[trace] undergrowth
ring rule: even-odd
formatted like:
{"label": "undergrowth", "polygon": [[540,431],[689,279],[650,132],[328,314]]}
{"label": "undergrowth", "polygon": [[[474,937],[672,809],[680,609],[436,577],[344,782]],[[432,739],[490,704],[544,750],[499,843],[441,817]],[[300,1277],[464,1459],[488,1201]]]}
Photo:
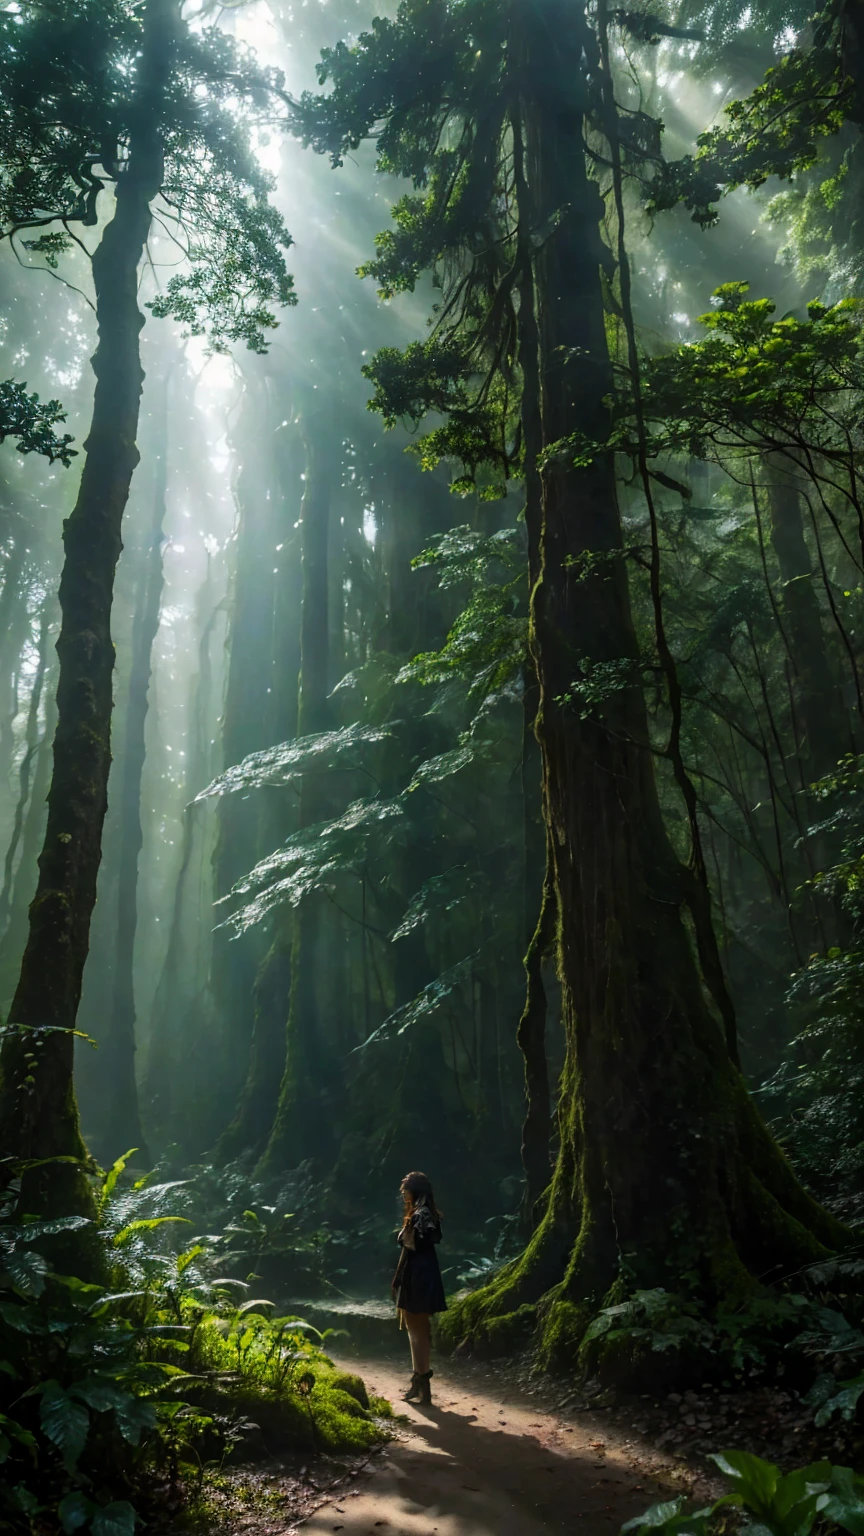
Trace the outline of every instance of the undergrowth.
{"label": "undergrowth", "polygon": [[[303,1448],[313,1451],[362,1451],[382,1439],[386,1404],[368,1399],[361,1379],[337,1371],[325,1351],[328,1333],[320,1333],[298,1317],[278,1315],[275,1305],[255,1293],[254,1278],[221,1273],[226,1239],[222,1234],[182,1242],[191,1224],[183,1213],[184,1182],[155,1183],[148,1177],[131,1182],[123,1157],[98,1182],[98,1219],[74,1216],[48,1221],[13,1218],[21,1185],[13,1178],[0,1206],[0,1530],[13,1536],[38,1530],[89,1531],[94,1536],[133,1536],[137,1518],[158,1483],[176,1498],[200,1494],[205,1478],[242,1444]],[[108,1284],[89,1283],[55,1270],[51,1253],[93,1227],[104,1248]]]}
{"label": "undergrowth", "polygon": [[655,1505],[620,1528],[622,1536],[706,1536],[728,1530],[727,1511],[739,1511],[741,1536],[809,1536],[814,1527],[824,1530],[838,1527],[854,1536],[864,1533],[864,1482],[852,1469],[821,1461],[783,1475],[779,1467],[748,1452],[731,1450],[711,1456],[731,1490],[710,1506],[689,1510],[685,1496]]}

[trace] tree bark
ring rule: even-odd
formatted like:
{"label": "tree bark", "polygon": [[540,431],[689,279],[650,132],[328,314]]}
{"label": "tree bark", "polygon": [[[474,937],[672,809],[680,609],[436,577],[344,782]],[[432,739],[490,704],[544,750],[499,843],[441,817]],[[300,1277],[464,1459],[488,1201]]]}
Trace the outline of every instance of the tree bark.
{"label": "tree bark", "polygon": [[804,753],[811,782],[831,772],[845,753],[856,750],[848,712],[828,652],[821,611],[815,589],[813,568],[804,534],[800,493],[792,478],[775,465],[768,482],[771,541],[781,577],[782,604],[789,654],[794,668],[799,710],[805,733]]}
{"label": "tree bark", "polygon": [[145,740],[152,664],[152,649],[158,632],[164,579],[163,546],[168,477],[168,398],[171,378],[169,374],[158,382],[160,392],[152,524],[147,532],[139,573],[133,621],[119,804],[119,850],[116,898],[117,903],[113,967],[114,979],[110,1019],[100,1049],[97,1071],[101,1109],[98,1119],[98,1153],[106,1165],[131,1147],[137,1148],[138,1161],[146,1165],[149,1159],[141,1122],[135,1067],[136,1049],[136,1023],[134,962],[138,915],[138,872],[143,839],[141,820],[141,788],[146,752]]}
{"label": "tree bark", "polygon": [[[558,912],[558,954],[566,1054],[559,1111],[560,1147],[546,1212],[522,1259],[446,1317],[447,1334],[510,1348],[514,1330],[542,1318],[542,1355],[549,1364],[572,1364],[597,1308],[638,1288],[693,1289],[708,1305],[735,1304],[758,1289],[759,1280],[816,1258],[845,1239],[843,1230],[803,1191],[755,1111],[728,1051],[721,1020],[709,1004],[684,921],[689,884],[665,832],[654,775],[611,454],[578,469],[556,450],[541,469],[542,499],[529,535],[539,549],[539,574],[531,596],[531,643],[541,690],[538,717],[551,871]],[[577,431],[596,441],[608,430],[604,400],[611,386],[601,285],[603,202],[586,172],[583,139],[588,87],[583,60],[597,55],[584,13],[565,0],[545,0],[534,12],[523,13],[520,72],[539,227],[551,232],[534,258],[534,296],[539,324],[538,362],[544,450]],[[593,698],[579,698],[579,684],[590,675]],[[597,676],[608,679],[603,698],[596,700]]]}
{"label": "tree bark", "polygon": [[65,560],[60,585],[58,712],[47,823],[36,894],[30,909],[29,933],[0,1062],[0,1147],[24,1172],[19,1203],[26,1212],[92,1211],[92,1197],[83,1169],[87,1155],[80,1131],[73,1082],[73,1037],[89,940],[107,799],[114,657],[110,624],[115,569],[121,548],[121,524],[138,455],[136,440],[142,382],[139,341],[143,318],[137,303],[138,270],[150,226],[150,206],[163,181],[163,152],[159,129],[159,105],[170,71],[180,0],[148,0],[137,88],[138,120],[126,165],[117,182],[115,209],[92,260],[98,324],[93,414],[78,498],[64,529]]}
{"label": "tree bark", "polygon": [[543,886],[539,917],[525,956],[526,1000],[517,1030],[517,1043],[523,1057],[525,1081],[525,1115],[523,1123],[521,1154],[526,1183],[523,1210],[524,1223],[530,1233],[543,1215],[538,1205],[550,1182],[552,1172],[550,1158],[551,1104],[546,1044],[547,999],[542,966],[554,948],[557,909],[555,888],[550,858]]}

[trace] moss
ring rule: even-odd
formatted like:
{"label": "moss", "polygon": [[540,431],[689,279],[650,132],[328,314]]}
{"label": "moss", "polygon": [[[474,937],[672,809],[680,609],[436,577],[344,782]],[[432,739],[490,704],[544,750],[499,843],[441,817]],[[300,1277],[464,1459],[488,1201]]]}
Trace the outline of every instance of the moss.
{"label": "moss", "polygon": [[454,1349],[469,1340],[474,1352],[486,1356],[508,1355],[517,1352],[528,1344],[536,1326],[537,1310],[535,1304],[525,1303],[510,1311],[499,1313],[482,1292],[477,1292],[476,1297],[484,1296],[487,1305],[482,1309],[471,1305],[475,1298],[467,1297],[453,1305],[447,1313],[441,1315],[436,1327],[436,1341],[444,1347]]}
{"label": "moss", "polygon": [[577,1360],[585,1331],[592,1319],[594,1308],[584,1304],[578,1304],[563,1296],[559,1296],[545,1309],[540,1346],[540,1360],[545,1367],[552,1370],[572,1369]]}
{"label": "moss", "polygon": [[273,1349],[273,1328],[267,1319],[253,1313],[240,1320],[239,1329],[226,1337],[225,1322],[214,1314],[204,1318],[196,1328],[193,1365],[206,1379],[197,1398],[209,1411],[237,1410],[258,1427],[265,1442],[278,1437],[283,1446],[339,1452],[367,1449],[387,1437],[374,1416],[363,1380],[351,1372],[338,1372],[314,1346],[296,1339],[287,1341],[291,1349],[299,1349],[299,1355],[285,1357]]}
{"label": "moss", "polygon": [[370,1409],[370,1400],[365,1384],[360,1376],[349,1372],[338,1372],[330,1380],[330,1386],[350,1395],[365,1410]]}

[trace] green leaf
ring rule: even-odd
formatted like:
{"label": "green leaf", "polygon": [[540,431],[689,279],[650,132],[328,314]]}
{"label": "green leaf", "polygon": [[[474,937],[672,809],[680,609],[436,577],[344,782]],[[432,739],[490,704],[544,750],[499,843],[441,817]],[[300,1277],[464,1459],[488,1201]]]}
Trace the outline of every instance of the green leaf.
{"label": "green leaf", "polygon": [[155,1403],[130,1396],[126,1401],[115,1406],[115,1418],[121,1435],[127,1443],[136,1446],[140,1443],[142,1435],[155,1427],[157,1418]]}
{"label": "green leaf", "polygon": [[57,1512],[64,1533],[69,1536],[86,1524],[94,1507],[89,1499],[79,1490],[75,1490],[64,1497],[58,1507]]}
{"label": "green leaf", "polygon": [[680,1514],[686,1502],[684,1496],[680,1496],[674,1500],[657,1503],[649,1507],[645,1512],[622,1525],[620,1533],[647,1531],[659,1531],[664,1529],[670,1521]]}
{"label": "green leaf", "polygon": [[49,1269],[49,1265],[42,1255],[37,1252],[16,1252],[6,1256],[3,1262],[4,1269],[9,1278],[14,1289],[26,1297],[38,1297],[45,1291],[45,1278]]}
{"label": "green leaf", "polygon": [[101,1204],[103,1208],[108,1205],[120,1178],[126,1167],[128,1161],[138,1149],[134,1146],[117,1159],[107,1173],[103,1181],[101,1196]]}
{"label": "green leaf", "polygon": [[155,1217],[137,1219],[128,1224],[114,1236],[113,1243],[115,1247],[123,1247],[133,1236],[146,1232],[150,1232],[165,1224],[190,1224],[188,1218],[177,1216],[166,1215]]}
{"label": "green leaf", "polygon": [[195,797],[194,804],[211,797],[265,786],[289,784],[308,771],[321,772],[337,764],[343,770],[356,766],[362,767],[366,749],[390,738],[393,734],[391,726],[375,726],[355,723],[338,730],[304,736],[254,753],[222,773]]}
{"label": "green leaf", "polygon": [[855,1536],[864,1536],[864,1482],[849,1468],[836,1466],[832,1468],[830,1492],[821,1512],[824,1517]]}
{"label": "green leaf", "polygon": [[72,1399],[56,1380],[47,1383],[42,1393],[40,1408],[40,1419],[43,1432],[61,1452],[64,1462],[68,1469],[73,1470],[87,1442],[90,1425],[89,1414],[86,1407]]}
{"label": "green leaf", "polygon": [[105,1412],[115,1409],[119,1404],[129,1401],[134,1401],[132,1395],[112,1381],[104,1381],[97,1378],[88,1378],[72,1385],[69,1389],[70,1394],[83,1402],[95,1412]]}
{"label": "green leaf", "polygon": [[369,1045],[388,1038],[400,1036],[419,1021],[432,1015],[441,1007],[446,1005],[451,995],[471,979],[474,965],[478,957],[476,953],[468,956],[442,973],[433,981],[425,986],[415,998],[392,1013],[382,1023],[355,1051],[366,1049]]}
{"label": "green leaf", "polygon": [[104,1507],[94,1516],[91,1528],[92,1536],[134,1536],[136,1516],[133,1506],[126,1501],[118,1501]]}
{"label": "green leaf", "polygon": [[28,1243],[44,1236],[51,1236],[70,1231],[80,1230],[93,1224],[91,1219],[84,1216],[73,1215],[44,1221],[34,1221],[14,1230],[18,1241]]}

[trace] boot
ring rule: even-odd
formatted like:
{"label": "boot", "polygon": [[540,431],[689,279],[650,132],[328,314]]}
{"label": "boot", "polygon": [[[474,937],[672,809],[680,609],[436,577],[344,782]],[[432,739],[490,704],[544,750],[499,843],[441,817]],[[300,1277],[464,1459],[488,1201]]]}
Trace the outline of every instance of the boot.
{"label": "boot", "polygon": [[430,1405],[432,1400],[431,1395],[431,1378],[434,1372],[431,1370],[426,1373],[413,1372],[409,1389],[404,1395],[404,1400],[410,1402],[417,1402],[422,1405]]}

